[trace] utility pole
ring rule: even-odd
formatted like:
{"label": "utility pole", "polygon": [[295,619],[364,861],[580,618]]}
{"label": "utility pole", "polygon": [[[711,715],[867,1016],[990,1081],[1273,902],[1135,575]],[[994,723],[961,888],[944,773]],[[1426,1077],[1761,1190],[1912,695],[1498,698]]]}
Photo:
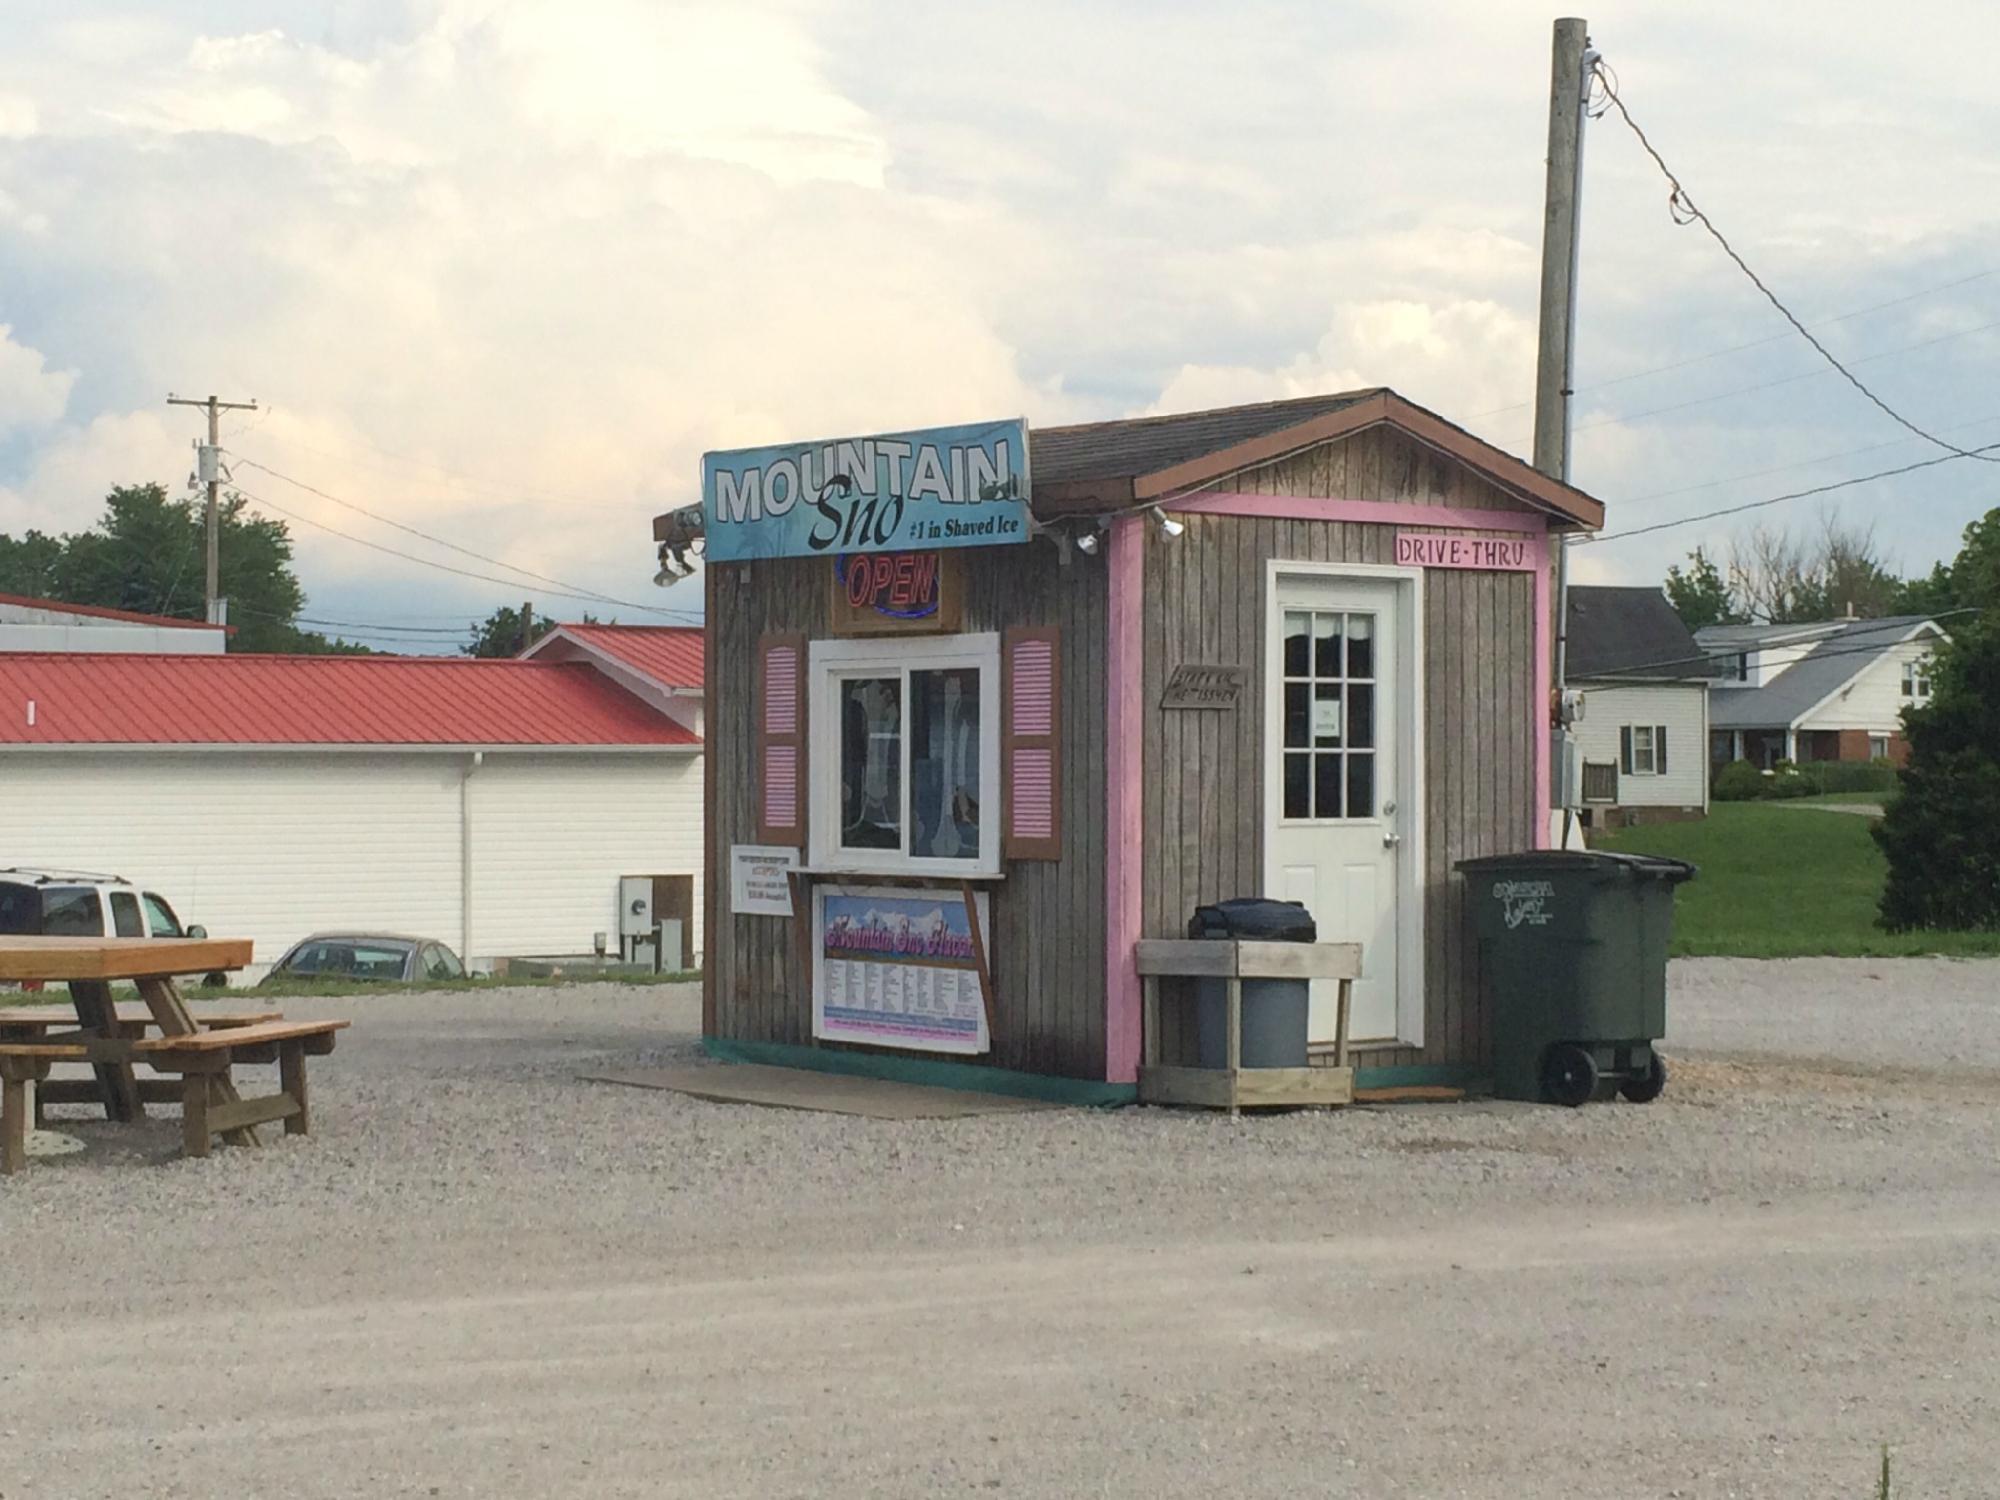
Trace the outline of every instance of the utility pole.
{"label": "utility pole", "polygon": [[[1566,483],[1570,476],[1570,407],[1572,392],[1583,121],[1588,90],[1590,53],[1587,21],[1565,17],[1554,22],[1540,304],[1533,465],[1544,474]],[[1565,840],[1568,832],[1570,739],[1564,699],[1567,661],[1568,535],[1559,536],[1556,557],[1553,681],[1556,693],[1551,804],[1565,809]]]}
{"label": "utility pole", "polygon": [[166,404],[180,406],[205,407],[207,412],[207,445],[198,447],[197,478],[206,482],[206,621],[211,624],[226,624],[219,586],[219,496],[220,474],[219,447],[219,413],[224,410],[257,410],[256,401],[228,402],[211,395],[204,400],[177,397],[170,393]]}

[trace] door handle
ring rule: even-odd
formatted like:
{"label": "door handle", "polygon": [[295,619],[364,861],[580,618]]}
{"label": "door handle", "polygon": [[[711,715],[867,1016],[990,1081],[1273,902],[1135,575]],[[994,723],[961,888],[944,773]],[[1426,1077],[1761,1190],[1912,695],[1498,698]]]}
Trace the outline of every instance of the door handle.
{"label": "door handle", "polygon": [[1392,831],[1384,832],[1382,841],[1385,848],[1392,848],[1399,847],[1402,841],[1402,837],[1399,833]]}

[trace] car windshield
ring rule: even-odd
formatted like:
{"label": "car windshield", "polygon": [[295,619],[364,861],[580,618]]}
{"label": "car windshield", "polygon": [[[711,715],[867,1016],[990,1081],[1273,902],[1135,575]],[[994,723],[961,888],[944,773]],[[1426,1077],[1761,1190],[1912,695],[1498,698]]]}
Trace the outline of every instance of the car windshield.
{"label": "car windshield", "polygon": [[358,979],[399,980],[405,976],[413,944],[367,938],[332,938],[309,941],[301,946],[281,965],[287,972]]}

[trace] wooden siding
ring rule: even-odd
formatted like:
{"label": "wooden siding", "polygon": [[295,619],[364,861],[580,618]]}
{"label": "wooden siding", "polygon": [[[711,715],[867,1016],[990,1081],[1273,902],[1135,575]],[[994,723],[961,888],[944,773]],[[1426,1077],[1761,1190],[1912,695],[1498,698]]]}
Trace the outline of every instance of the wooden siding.
{"label": "wooden siding", "polygon": [[[1148,527],[1145,557],[1145,936],[1182,936],[1189,913],[1200,903],[1264,890],[1264,584],[1269,560],[1393,564],[1393,526],[1188,514],[1185,534],[1170,540]],[[1359,1052],[1362,1066],[1445,1065],[1479,1068],[1491,1058],[1487,1018],[1456,860],[1533,846],[1536,797],[1534,577],[1532,573],[1429,570],[1424,590],[1425,1046]],[[1526,508],[1463,466],[1393,431],[1376,429],[1228,480],[1219,491],[1519,511]],[[1253,686],[1235,713],[1163,713],[1156,708],[1169,673],[1185,663],[1243,663]],[[1182,1006],[1167,1004],[1162,1013],[1161,1059],[1189,1060]]]}
{"label": "wooden siding", "polygon": [[[991,895],[992,961],[995,972],[991,1053],[958,1060],[1051,1075],[1102,1080],[1105,1068],[1105,725],[1106,575],[1102,562],[1080,556],[1059,567],[1051,544],[1036,541],[1020,547],[980,550],[967,559],[964,631],[983,632],[1014,626],[1054,626],[1062,631],[1062,859],[1009,861],[1002,881],[980,883]],[[793,919],[730,915],[728,869],[730,846],[756,841],[756,789],[753,766],[757,639],[767,631],[800,630],[817,639],[828,636],[828,563],[822,559],[788,559],[751,564],[711,564],[708,597],[708,728],[713,876],[707,890],[707,984],[711,1034],[724,1038],[873,1051],[811,1037],[810,940]],[[822,742],[820,726],[808,726],[815,747]]]}

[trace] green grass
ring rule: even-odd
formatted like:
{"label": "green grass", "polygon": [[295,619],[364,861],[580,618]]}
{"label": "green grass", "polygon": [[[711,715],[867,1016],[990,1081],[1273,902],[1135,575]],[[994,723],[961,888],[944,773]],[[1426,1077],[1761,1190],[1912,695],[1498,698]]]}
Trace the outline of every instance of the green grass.
{"label": "green grass", "polygon": [[1717,803],[1706,820],[1631,828],[1602,837],[1597,847],[1667,856],[1695,862],[1702,873],[1676,891],[1674,954],[1753,957],[1963,955],[2000,954],[2000,932],[1885,932],[1876,925],[1877,904],[1886,875],[1886,864],[1870,835],[1871,819],[1764,803]]}

